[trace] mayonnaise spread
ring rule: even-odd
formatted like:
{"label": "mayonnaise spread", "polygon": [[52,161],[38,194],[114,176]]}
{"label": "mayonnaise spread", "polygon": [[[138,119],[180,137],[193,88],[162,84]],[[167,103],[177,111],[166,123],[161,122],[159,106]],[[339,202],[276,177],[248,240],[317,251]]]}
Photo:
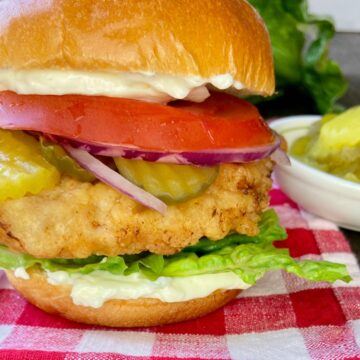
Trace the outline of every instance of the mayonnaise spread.
{"label": "mayonnaise spread", "polygon": [[71,94],[94,95],[126,98],[159,103],[166,103],[175,99],[184,99],[195,102],[202,102],[210,95],[207,86],[211,85],[220,90],[224,90],[233,87],[240,90],[245,87],[239,82],[234,80],[230,74],[220,75],[207,79],[195,76],[179,76],[150,73],[104,72],[94,72],[59,70],[21,70],[1,69],[0,74],[0,91],[10,90],[20,94],[59,95]]}
{"label": "mayonnaise spread", "polygon": [[30,278],[30,277],[25,268],[23,267],[18,267],[20,268],[16,268],[14,272],[15,277],[20,278],[24,280],[29,280]]}
{"label": "mayonnaise spread", "polygon": [[154,281],[149,280],[139,273],[135,273],[128,276],[119,275],[115,275],[105,271],[96,271],[86,275],[80,274],[70,274],[63,271],[51,272],[47,271],[47,280],[52,285],[72,285],[71,295],[73,302],[77,305],[99,308],[108,300],[117,299],[123,299],[127,300],[132,299],[147,298],[158,299],[164,302],[176,302],[205,297],[217,290],[222,289],[226,290],[235,289],[245,289],[251,286],[242,281],[238,276],[231,272],[183,277],[161,277]]}

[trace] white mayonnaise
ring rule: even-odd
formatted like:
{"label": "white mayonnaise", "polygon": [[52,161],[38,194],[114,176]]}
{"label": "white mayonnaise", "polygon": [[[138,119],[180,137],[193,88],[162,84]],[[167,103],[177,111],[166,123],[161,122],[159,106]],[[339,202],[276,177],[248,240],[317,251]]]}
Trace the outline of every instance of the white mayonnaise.
{"label": "white mayonnaise", "polygon": [[196,102],[202,102],[210,95],[206,85],[211,85],[220,90],[224,90],[233,87],[239,90],[245,87],[239,82],[235,81],[230,74],[221,75],[215,76],[209,79],[204,79],[194,76],[184,76],[184,77],[169,75],[149,73],[103,72],[70,71],[66,70],[20,70],[2,69],[0,72],[0,91],[8,90],[23,94],[56,95],[74,94],[93,95],[128,98],[152,102],[165,103],[175,99],[185,99]]}
{"label": "white mayonnaise", "polygon": [[18,267],[20,268],[16,268],[14,272],[15,277],[20,278],[25,280],[29,280],[30,278],[30,277],[25,268],[23,267]]}
{"label": "white mayonnaise", "polygon": [[116,299],[123,299],[127,300],[131,299],[148,298],[158,299],[164,302],[176,302],[205,297],[217,290],[222,289],[226,290],[235,289],[246,289],[251,286],[242,281],[238,276],[231,272],[182,277],[161,277],[154,281],[150,281],[140,274],[136,273],[128,276],[116,275],[103,271],[96,271],[86,275],[76,274],[69,274],[63,271],[53,272],[47,271],[47,278],[49,283],[53,285],[72,285],[71,297],[76,305],[88,306],[95,308],[100,308],[107,300]]}

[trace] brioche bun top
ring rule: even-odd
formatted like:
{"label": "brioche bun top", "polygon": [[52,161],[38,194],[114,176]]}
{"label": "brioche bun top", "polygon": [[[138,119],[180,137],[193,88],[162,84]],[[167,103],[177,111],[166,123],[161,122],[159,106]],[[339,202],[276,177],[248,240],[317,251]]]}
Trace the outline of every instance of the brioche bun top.
{"label": "brioche bun top", "polygon": [[99,1],[87,0],[1,0],[0,5],[0,70],[5,69],[19,70],[44,69],[123,72],[164,74],[178,76],[195,76],[207,79],[220,75],[231,75],[234,81],[241,83],[248,93],[270,95],[274,92],[274,76],[272,54],[269,36],[262,20],[252,6],[244,0],[104,0]]}

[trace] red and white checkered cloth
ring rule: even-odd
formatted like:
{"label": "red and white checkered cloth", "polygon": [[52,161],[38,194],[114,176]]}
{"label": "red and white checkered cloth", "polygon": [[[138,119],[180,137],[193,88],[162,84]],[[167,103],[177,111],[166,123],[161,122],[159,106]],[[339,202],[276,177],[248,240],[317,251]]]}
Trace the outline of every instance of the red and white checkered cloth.
{"label": "red and white checkered cloth", "polygon": [[291,255],[300,258],[325,259],[346,264],[354,280],[351,284],[337,283],[331,286],[325,283],[311,283],[278,271],[267,274],[256,286],[242,293],[240,297],[224,308],[200,319],[179,324],[153,328],[116,330],[78,324],[44,313],[28,303],[11,288],[4,276],[0,277],[0,359],[34,360],[81,359],[171,359],[175,358],[192,359],[264,359],[268,360],[305,359],[360,359],[360,274],[356,259],[341,232],[332,224],[304,213],[277,188],[272,193],[272,205],[277,210],[283,226],[287,227],[289,238],[279,246],[290,248]]}

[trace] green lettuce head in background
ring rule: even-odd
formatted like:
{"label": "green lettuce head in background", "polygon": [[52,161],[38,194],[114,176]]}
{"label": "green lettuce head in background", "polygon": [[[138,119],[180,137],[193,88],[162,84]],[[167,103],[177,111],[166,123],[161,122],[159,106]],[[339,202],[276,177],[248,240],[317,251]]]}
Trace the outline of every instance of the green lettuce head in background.
{"label": "green lettuce head in background", "polygon": [[286,103],[291,105],[295,110],[324,113],[331,112],[337,109],[336,102],[347,91],[347,83],[338,64],[329,58],[329,50],[330,42],[335,34],[335,27],[331,20],[314,16],[309,14],[307,0],[248,0],[256,8],[265,21],[270,34],[274,56],[277,87],[277,94],[272,98],[265,100],[254,97],[254,102],[258,103],[265,112],[273,112],[274,106],[279,111],[284,111],[280,106]]}

